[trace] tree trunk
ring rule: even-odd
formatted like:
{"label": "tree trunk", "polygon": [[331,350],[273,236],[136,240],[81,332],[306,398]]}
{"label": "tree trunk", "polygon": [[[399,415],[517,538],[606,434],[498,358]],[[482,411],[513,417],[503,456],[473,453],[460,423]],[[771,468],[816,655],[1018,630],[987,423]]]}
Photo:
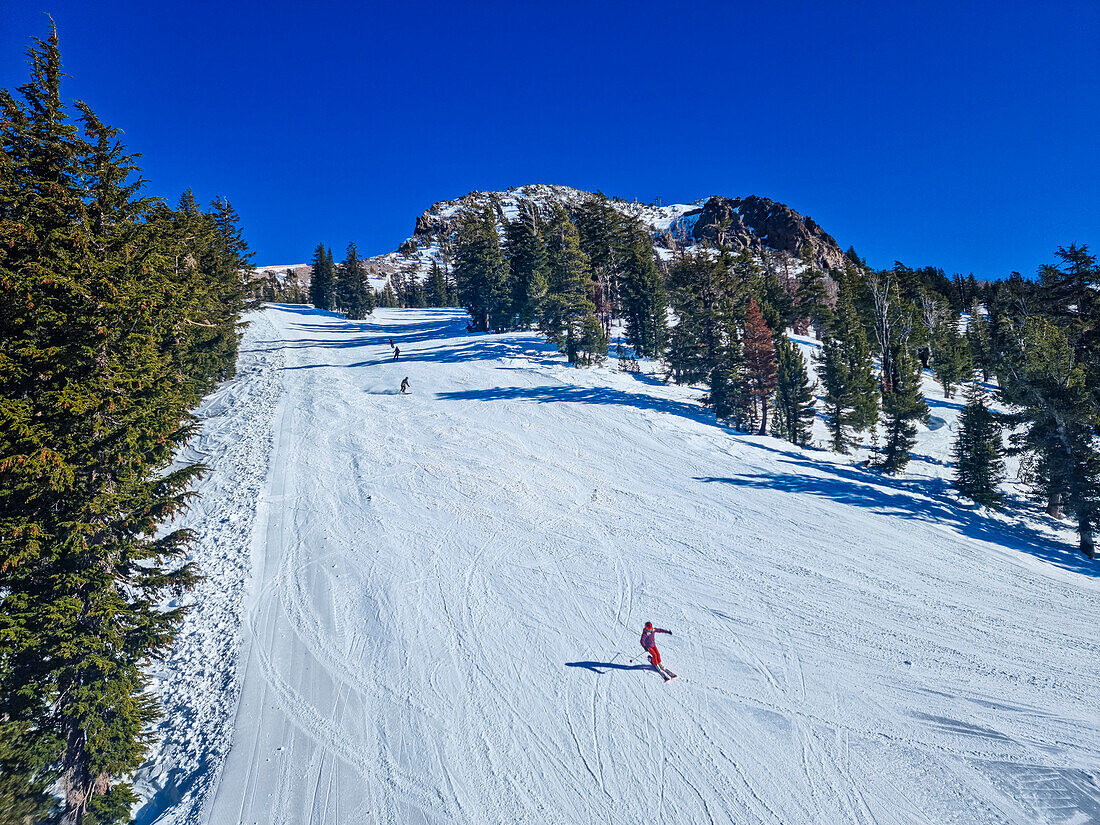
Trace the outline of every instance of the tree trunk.
{"label": "tree trunk", "polygon": [[1086,556],[1091,559],[1095,559],[1095,550],[1091,520],[1088,516],[1079,516],[1079,522],[1078,527],[1080,538],[1080,551]]}
{"label": "tree trunk", "polygon": [[85,740],[83,734],[72,724],[67,722],[64,726],[66,737],[66,746],[63,755],[61,783],[65,798],[63,814],[60,821],[61,825],[79,825],[85,812],[90,790],[84,751]]}
{"label": "tree trunk", "polygon": [[760,429],[759,427],[758,435],[767,435],[767,397],[763,397],[761,400],[762,415]]}
{"label": "tree trunk", "polygon": [[1048,504],[1046,510],[1047,514],[1052,517],[1057,519],[1061,519],[1061,511],[1062,497],[1060,492],[1055,492],[1050,495],[1048,499]]}

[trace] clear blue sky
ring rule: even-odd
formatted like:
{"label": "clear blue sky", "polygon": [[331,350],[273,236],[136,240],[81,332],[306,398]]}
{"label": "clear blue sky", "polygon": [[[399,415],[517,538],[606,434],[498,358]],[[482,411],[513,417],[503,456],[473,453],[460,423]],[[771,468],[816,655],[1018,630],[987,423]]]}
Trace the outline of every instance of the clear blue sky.
{"label": "clear blue sky", "polygon": [[65,97],[85,99],[141,153],[150,192],[174,200],[189,185],[204,200],[223,194],[238,208],[258,263],[304,262],[320,239],[339,251],[352,239],[369,255],[391,250],[411,233],[416,216],[433,202],[466,193],[538,182],[558,183],[639,200],[688,201],[712,194],[769,196],[813,217],[845,247],[851,244],[874,265],[938,265],[949,271],[996,277],[1015,269],[1029,275],[1061,245],[1076,241],[1100,250],[1100,1],[1030,2],[644,2],[390,2],[96,2],[64,0],[7,0],[0,5],[0,83],[9,89],[27,78],[23,54],[31,36],[47,33],[46,9],[58,23],[66,72]]}

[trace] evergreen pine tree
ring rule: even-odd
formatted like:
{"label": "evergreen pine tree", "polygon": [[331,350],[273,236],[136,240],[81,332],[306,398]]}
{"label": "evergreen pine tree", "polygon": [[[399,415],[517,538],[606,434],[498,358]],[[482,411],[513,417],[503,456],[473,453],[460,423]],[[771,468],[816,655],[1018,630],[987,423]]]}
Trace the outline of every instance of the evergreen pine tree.
{"label": "evergreen pine tree", "polygon": [[575,226],[563,208],[556,206],[546,229],[548,264],[548,292],[543,304],[539,325],[544,334],[564,352],[570,364],[597,362],[606,356],[607,342],[595,313],[595,307],[589,297],[591,276],[587,257],[580,248],[579,237]]}
{"label": "evergreen pine tree", "polygon": [[599,193],[579,204],[572,219],[577,229],[580,248],[589,260],[590,280],[588,297],[593,304],[595,314],[609,329],[610,321],[619,297],[619,280],[622,264],[621,257],[622,241],[620,234],[623,223],[622,217],[606,196]]}
{"label": "evergreen pine tree", "polygon": [[810,383],[806,363],[797,345],[782,334],[776,340],[777,378],[775,407],[776,411],[773,426],[775,434],[799,446],[808,446],[812,434],[812,425],[815,415],[813,389]]}
{"label": "evergreen pine tree", "polygon": [[1035,317],[1026,320],[1020,329],[1015,346],[1001,358],[1000,390],[1003,400],[1018,408],[1009,420],[1015,425],[1024,424],[1023,430],[1009,437],[1014,449],[1033,455],[1031,480],[1034,487],[1048,502],[1048,513],[1057,516],[1063,506],[1077,517],[1081,552],[1090,557],[1095,555],[1093,535],[1100,505],[1097,498],[1100,487],[1100,454],[1094,441],[1100,418],[1088,379],[1087,362],[1080,361],[1062,328],[1047,318]]}
{"label": "evergreen pine tree", "polygon": [[310,302],[319,310],[333,310],[335,302],[335,273],[331,265],[329,255],[323,243],[318,243],[311,264],[311,277],[309,291]]}
{"label": "evergreen pine tree", "polygon": [[969,353],[969,359],[976,369],[980,370],[983,381],[988,381],[993,372],[995,364],[995,357],[992,349],[990,337],[990,321],[974,307],[971,312],[965,336]]}
{"label": "evergreen pine tree", "polygon": [[542,236],[542,222],[534,205],[529,202],[521,202],[517,218],[505,225],[505,252],[509,269],[509,314],[517,328],[527,329],[535,322],[548,288],[548,261],[545,243]]}
{"label": "evergreen pine tree", "polygon": [[959,417],[959,429],[953,449],[955,464],[954,485],[960,494],[982,505],[994,507],[1002,504],[1004,496],[997,488],[1004,475],[1003,446],[1000,427],[994,414],[986,404],[983,389],[977,381],[972,381],[967,388],[967,403]]}
{"label": "evergreen pine tree", "polygon": [[455,255],[455,274],[459,301],[469,314],[475,331],[511,328],[511,321],[508,316],[507,269],[501,250],[495,215],[488,206],[480,211],[466,214],[459,227]]}
{"label": "evergreen pine tree", "polygon": [[443,307],[450,306],[450,298],[446,276],[444,271],[437,261],[433,258],[428,276],[426,287],[426,301],[428,306],[437,307]]}
{"label": "evergreen pine tree", "polygon": [[338,303],[348,319],[359,320],[366,318],[374,309],[374,296],[354,242],[350,242],[347,247],[345,260],[338,267]]}
{"label": "evergreen pine tree", "polygon": [[723,252],[716,257],[705,253],[683,255],[673,265],[669,274],[669,292],[677,321],[670,329],[667,357],[670,377],[678,383],[704,382],[710,389],[706,401],[714,408],[717,419],[730,421],[739,429],[748,429],[752,425],[751,402],[747,382],[743,380],[744,363],[739,329],[747,296],[743,280],[734,275],[730,256]]}
{"label": "evergreen pine tree", "polygon": [[953,319],[945,322],[936,333],[935,355],[932,362],[933,373],[943,387],[946,398],[951,398],[956,387],[965,380],[972,370],[969,345],[963,335],[959,332],[957,323]]}
{"label": "evergreen pine tree", "polygon": [[663,276],[657,266],[650,235],[637,220],[623,219],[620,233],[621,249],[618,257],[621,268],[618,291],[622,315],[625,320],[626,336],[637,356],[657,358],[662,355],[667,344],[668,332],[668,298]]}
{"label": "evergreen pine tree", "polygon": [[829,305],[825,274],[814,266],[808,265],[798,274],[797,309],[802,318],[795,328],[802,334],[807,334],[811,325],[819,339],[830,326],[832,312]]}
{"label": "evergreen pine tree", "polygon": [[894,474],[901,471],[909,463],[912,448],[916,441],[917,421],[928,421],[929,409],[921,391],[921,371],[919,362],[902,346],[893,355],[891,361],[893,374],[889,383],[889,388],[883,393],[882,410],[885,423],[885,440],[879,466],[885,473]]}
{"label": "evergreen pine tree", "polygon": [[396,273],[387,277],[382,289],[377,298],[377,306],[388,308],[393,308],[399,305],[397,294],[394,288],[393,283]]}
{"label": "evergreen pine tree", "polygon": [[[142,762],[156,706],[146,691],[145,665],[170,646],[181,612],[157,608],[167,596],[192,586],[195,570],[182,560],[189,536],[181,530],[158,535],[159,523],[182,509],[197,468],[167,469],[189,427],[186,411],[205,375],[233,368],[216,360],[236,356],[237,319],[218,316],[199,322],[212,300],[243,301],[241,270],[247,254],[228,203],[211,215],[201,213],[191,197],[181,203],[180,221],[193,221],[200,235],[183,246],[164,210],[136,197],[134,157],[126,154],[111,130],[83,106],[84,134],[71,127],[59,101],[60,60],[55,32],[31,50],[32,80],[19,89],[22,103],[0,91],[3,172],[0,201],[0,419],[0,503],[0,711],[5,733],[19,732],[0,747],[4,773],[27,776],[29,792],[52,781],[63,795],[61,821],[75,824],[88,812],[100,823],[125,821],[135,797],[122,779]],[[197,325],[212,331],[210,358],[203,374],[184,374],[180,356],[193,346],[186,333]]]}
{"label": "evergreen pine tree", "polygon": [[832,448],[838,452],[846,452],[854,443],[854,434],[866,430],[874,425],[878,414],[877,400],[879,393],[874,376],[869,344],[862,319],[856,311],[846,282],[842,281],[836,309],[832,333],[825,340],[821,354],[817,359],[824,391],[824,415],[831,437]]}

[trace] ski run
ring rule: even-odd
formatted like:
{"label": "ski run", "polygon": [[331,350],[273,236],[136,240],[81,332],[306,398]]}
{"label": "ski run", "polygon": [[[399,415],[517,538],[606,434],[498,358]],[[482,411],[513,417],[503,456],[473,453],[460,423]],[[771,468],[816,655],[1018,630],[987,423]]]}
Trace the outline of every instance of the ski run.
{"label": "ski run", "polygon": [[[152,670],[165,712],[150,759],[137,776],[137,823],[336,825],[366,823],[721,823],[789,825],[1100,822],[1100,585],[1099,568],[1076,555],[1069,531],[1039,517],[991,514],[958,502],[950,490],[948,460],[960,403],[924,382],[932,413],[907,472],[894,479],[859,466],[868,453],[846,457],[729,430],[698,404],[700,391],[605,367],[576,370],[535,334],[469,335],[460,310],[378,310],[364,323],[299,306],[276,305],[250,316],[236,377],[205,402],[202,433],[180,458],[210,466],[187,522],[200,536],[193,555],[205,574],[172,655]],[[675,632],[656,638],[665,665],[681,677],[665,684],[638,644],[646,620]]]}

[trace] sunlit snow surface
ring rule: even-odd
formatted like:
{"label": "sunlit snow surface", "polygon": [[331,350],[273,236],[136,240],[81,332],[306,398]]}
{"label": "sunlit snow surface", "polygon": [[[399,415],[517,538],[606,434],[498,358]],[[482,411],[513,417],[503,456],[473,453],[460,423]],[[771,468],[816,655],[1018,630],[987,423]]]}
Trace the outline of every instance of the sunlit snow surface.
{"label": "sunlit snow surface", "polygon": [[[915,462],[896,480],[858,466],[868,454],[841,457],[719,427],[691,389],[605,368],[576,371],[534,334],[468,335],[462,313],[449,310],[378,310],[369,322],[351,322],[303,307],[275,306],[256,317],[242,344],[241,374],[207,402],[203,433],[191,453],[212,468],[190,522],[201,534],[194,558],[207,573],[174,655],[153,672],[167,712],[151,762],[139,773],[140,823],[806,823],[1083,823],[1100,821],[1100,730],[1095,689],[1100,660],[1100,568],[1073,554],[1071,532],[1019,514],[993,516],[958,504],[945,481],[960,399],[945,400],[928,380],[934,429],[922,428]],[[639,661],[638,635],[646,619],[675,632],[659,638],[665,663],[682,677],[669,685]],[[391,361],[390,337],[401,347],[401,361]],[[413,394],[397,393],[407,375]]]}

